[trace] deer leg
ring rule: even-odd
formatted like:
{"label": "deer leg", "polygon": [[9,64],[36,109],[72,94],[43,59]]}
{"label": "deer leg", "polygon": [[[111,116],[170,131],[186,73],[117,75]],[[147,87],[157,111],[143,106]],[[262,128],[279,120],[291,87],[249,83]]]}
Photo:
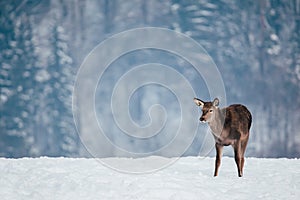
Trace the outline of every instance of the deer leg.
{"label": "deer leg", "polygon": [[243,173],[242,175],[242,165],[243,161],[242,160],[242,156],[241,143],[239,140],[234,146],[235,161],[238,169],[238,176],[241,177],[242,177]]}
{"label": "deer leg", "polygon": [[222,152],[223,146],[218,144],[215,144],[216,152],[215,168],[214,176],[218,176],[218,172],[221,162]]}
{"label": "deer leg", "polygon": [[244,156],[247,144],[248,140],[248,136],[246,139],[246,140],[241,143],[241,152],[242,150],[241,158],[242,156],[241,165],[241,169],[243,175],[244,162],[245,158],[244,160]]}

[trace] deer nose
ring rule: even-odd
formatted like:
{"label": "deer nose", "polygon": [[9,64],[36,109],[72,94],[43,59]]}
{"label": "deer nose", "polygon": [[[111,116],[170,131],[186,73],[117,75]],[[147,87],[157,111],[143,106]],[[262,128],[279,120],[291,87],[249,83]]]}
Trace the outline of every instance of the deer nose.
{"label": "deer nose", "polygon": [[200,118],[201,123],[203,120],[204,122],[204,117],[202,115]]}

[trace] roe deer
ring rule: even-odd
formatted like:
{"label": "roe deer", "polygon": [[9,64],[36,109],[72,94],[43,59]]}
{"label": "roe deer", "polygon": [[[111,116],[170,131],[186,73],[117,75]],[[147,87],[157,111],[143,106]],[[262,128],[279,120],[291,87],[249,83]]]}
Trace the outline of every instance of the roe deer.
{"label": "roe deer", "polygon": [[194,101],[196,105],[200,106],[202,110],[202,114],[200,118],[200,122],[207,122],[211,130],[215,140],[216,155],[214,176],[218,176],[218,172],[221,161],[222,152],[223,146],[231,145],[234,150],[235,161],[238,169],[238,176],[242,177],[243,173],[244,159],[244,155],[248,140],[249,136],[249,132],[252,121],[252,117],[250,112],[244,105],[236,104],[230,106],[222,109],[218,108],[219,103],[219,99],[215,98],[212,102],[205,102],[194,97]]}

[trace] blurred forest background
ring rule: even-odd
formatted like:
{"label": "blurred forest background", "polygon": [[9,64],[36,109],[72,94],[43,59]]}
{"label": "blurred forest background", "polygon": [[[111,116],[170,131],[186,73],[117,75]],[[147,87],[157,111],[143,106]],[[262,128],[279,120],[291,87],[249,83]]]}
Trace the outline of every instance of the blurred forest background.
{"label": "blurred forest background", "polygon": [[[99,43],[114,34],[133,28],[152,26],[162,27],[181,32],[191,37],[203,46],[211,56],[222,74],[226,89],[227,103],[244,103],[252,111],[254,120],[247,155],[258,157],[300,157],[300,0],[240,0],[236,1],[226,0],[215,1],[211,0],[134,0],[127,1],[117,0],[74,0],[70,1],[56,0],[47,1],[37,0],[15,0],[5,1],[1,0],[0,5],[0,157],[47,156],[88,156],[81,143],[75,128],[72,113],[72,91],[76,73],[85,56]],[[197,155],[199,148],[197,137],[185,155]],[[136,109],[134,117],[144,116],[143,109]],[[197,95],[208,101],[209,96],[203,96],[199,89]],[[153,87],[152,94],[160,95]],[[113,152],[108,152],[108,156],[116,156]],[[199,129],[199,136],[203,132]],[[199,116],[194,116],[197,121]],[[137,101],[143,101],[137,97]]]}

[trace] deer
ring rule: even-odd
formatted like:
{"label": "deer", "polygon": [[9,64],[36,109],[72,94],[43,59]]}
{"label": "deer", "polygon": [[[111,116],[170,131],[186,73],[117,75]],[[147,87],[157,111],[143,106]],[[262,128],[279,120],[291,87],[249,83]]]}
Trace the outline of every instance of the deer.
{"label": "deer", "polygon": [[215,98],[212,102],[205,102],[197,98],[194,98],[194,103],[202,109],[202,114],[199,120],[202,122],[207,123],[210,129],[215,141],[216,156],[215,161],[215,166],[214,177],[218,176],[219,166],[220,168],[223,147],[231,145],[234,151],[234,156],[238,171],[238,177],[243,177],[244,156],[247,144],[249,137],[249,133],[252,121],[252,116],[250,112],[245,105],[238,104],[234,104],[224,108],[219,108],[219,99]]}

